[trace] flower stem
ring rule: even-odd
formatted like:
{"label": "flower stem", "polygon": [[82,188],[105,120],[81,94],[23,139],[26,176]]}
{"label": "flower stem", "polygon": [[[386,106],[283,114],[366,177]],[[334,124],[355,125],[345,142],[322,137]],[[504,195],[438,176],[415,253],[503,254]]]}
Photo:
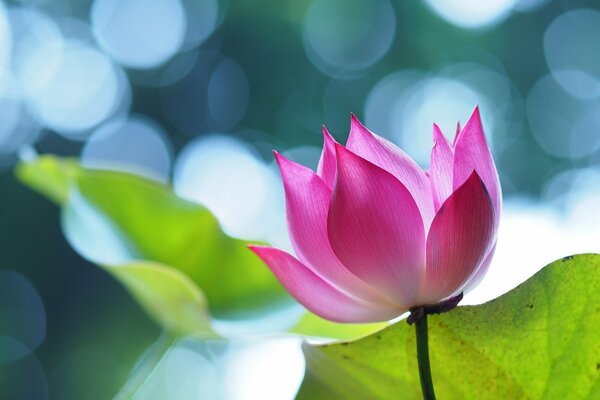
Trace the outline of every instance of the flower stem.
{"label": "flower stem", "polygon": [[415,321],[417,350],[417,357],[421,388],[424,400],[435,400],[435,394],[431,374],[428,345],[428,335],[427,314],[425,313],[421,319]]}

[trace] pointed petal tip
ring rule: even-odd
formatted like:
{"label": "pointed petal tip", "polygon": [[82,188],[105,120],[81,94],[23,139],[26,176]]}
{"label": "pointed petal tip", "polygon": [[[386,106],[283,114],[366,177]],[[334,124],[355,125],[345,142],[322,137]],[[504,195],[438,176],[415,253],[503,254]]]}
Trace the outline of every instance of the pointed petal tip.
{"label": "pointed petal tip", "polygon": [[258,245],[250,244],[246,246],[246,247],[268,265],[267,261],[266,260],[268,256],[269,253],[276,249],[263,245]]}
{"label": "pointed petal tip", "polygon": [[[490,193],[483,179],[475,169],[474,168],[469,176],[461,186],[471,186],[478,185],[480,186],[485,197],[488,201],[492,202]],[[460,189],[460,187],[456,189]]]}
{"label": "pointed petal tip", "polygon": [[480,179],[481,179],[479,175],[475,169],[472,169],[471,173],[469,174],[469,178],[467,179],[474,179],[476,177]]}
{"label": "pointed petal tip", "polygon": [[284,164],[287,160],[283,155],[276,150],[273,150],[273,155],[274,153],[275,160],[280,171],[282,171],[282,164]]}
{"label": "pointed petal tip", "polygon": [[467,181],[476,180],[483,184],[483,180],[475,169],[472,169],[472,170],[467,180]]}
{"label": "pointed petal tip", "polygon": [[450,142],[449,140],[444,134],[438,125],[434,123],[433,126],[433,148],[436,148],[436,146],[442,146],[448,149],[448,151],[452,152],[453,146]]}
{"label": "pointed petal tip", "polygon": [[442,138],[443,134],[439,126],[435,123],[433,123],[433,136],[434,144]]}
{"label": "pointed petal tip", "polygon": [[251,251],[260,256],[263,251],[268,251],[269,248],[270,250],[270,247],[263,245],[248,244],[246,247]]}
{"label": "pointed petal tip", "polygon": [[278,152],[274,151],[274,153],[279,170],[282,177],[284,178],[289,175],[290,172],[293,167],[297,164],[291,160],[284,156]]}
{"label": "pointed petal tip", "polygon": [[453,170],[453,187],[455,190],[468,179],[475,169],[480,178],[485,184],[485,188],[492,200],[496,217],[496,224],[498,221],[502,200],[501,188],[497,171],[483,127],[479,112],[479,107],[476,107],[471,116],[460,132],[456,140],[455,147]]}
{"label": "pointed petal tip", "polygon": [[357,134],[355,133],[366,134],[372,134],[370,130],[358,119],[355,114],[351,113],[351,124],[350,135]]}
{"label": "pointed petal tip", "polygon": [[487,188],[483,179],[475,169],[474,168],[466,182],[476,180],[481,186],[486,196],[486,197],[491,199],[490,194]]}
{"label": "pointed petal tip", "polygon": [[276,150],[273,150],[273,153],[276,161],[279,167],[281,168],[281,164],[286,161],[287,161],[287,158],[286,158],[280,153]]}
{"label": "pointed petal tip", "polygon": [[475,106],[474,110],[469,118],[462,128],[460,130],[460,123],[458,124],[457,129],[457,134],[454,140],[455,147],[458,142],[463,140],[467,136],[476,137],[483,141],[487,143],[487,141],[485,137],[483,125],[479,109],[479,106]]}
{"label": "pointed petal tip", "polygon": [[322,128],[322,133],[326,142],[329,141],[335,142],[335,140],[325,125],[323,125]]}
{"label": "pointed petal tip", "polygon": [[330,187],[332,187],[336,172],[335,150],[334,146],[337,142],[332,136],[323,124],[322,130],[323,138],[323,146],[317,169],[317,173],[322,180]]}
{"label": "pointed petal tip", "polygon": [[479,120],[480,123],[481,121],[481,117],[480,112],[479,105],[476,105],[471,115],[467,124],[472,120]]}
{"label": "pointed petal tip", "polygon": [[356,116],[353,112],[350,112],[351,120],[355,120],[354,119],[358,120]]}
{"label": "pointed petal tip", "polygon": [[291,160],[282,154],[275,150],[273,152],[278,163],[279,164],[285,163],[286,164],[290,164],[295,162]]}
{"label": "pointed petal tip", "polygon": [[461,131],[461,124],[460,120],[458,120],[456,125],[456,129],[454,138],[454,142],[456,142],[456,140],[458,137]]}

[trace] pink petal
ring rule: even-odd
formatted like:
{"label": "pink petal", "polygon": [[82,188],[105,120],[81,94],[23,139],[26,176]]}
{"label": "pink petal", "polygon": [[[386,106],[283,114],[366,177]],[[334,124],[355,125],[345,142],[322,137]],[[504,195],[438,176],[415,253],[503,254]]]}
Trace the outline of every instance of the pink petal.
{"label": "pink petal", "polygon": [[434,204],[436,212],[447,198],[451,195],[453,187],[453,149],[450,143],[440,130],[438,126],[434,124],[433,129],[433,134],[434,146],[431,153],[431,157],[429,175],[431,183]]}
{"label": "pink petal", "polygon": [[454,166],[453,187],[455,190],[465,182],[469,177],[474,169],[482,179],[489,194],[494,208],[496,225],[499,220],[502,200],[500,184],[497,170],[485,137],[481,121],[478,107],[476,107],[471,117],[458,136],[455,147],[454,154]]}
{"label": "pink petal", "polygon": [[453,146],[455,145],[461,131],[461,125],[459,120],[457,123],[455,134],[453,141]]}
{"label": "pink petal", "polygon": [[338,322],[350,322],[359,323],[384,321],[389,320],[403,313],[405,310],[389,305],[372,304],[335,288],[322,279],[300,262],[286,252],[273,248],[257,246],[250,246],[250,249],[256,253],[269,267],[281,283],[301,304],[314,313],[326,319]]}
{"label": "pink petal", "polygon": [[336,145],[337,169],[337,176],[328,216],[328,232],[331,245],[335,253],[345,266],[358,277],[382,291],[396,303],[406,307],[411,306],[416,298],[418,280],[424,266],[425,246],[425,231],[417,205],[406,187],[392,175],[386,171],[354,154],[340,145]]}
{"label": "pink petal", "polygon": [[484,261],[481,264],[473,276],[469,280],[463,290],[465,294],[468,293],[476,287],[480,283],[487,272],[489,268],[495,252],[496,246],[496,242],[494,244],[485,257]]}
{"label": "pink petal", "polygon": [[484,184],[477,174],[473,172],[466,182],[451,195],[442,206],[433,221],[427,239],[427,262],[424,285],[419,300],[425,304],[431,304],[456,294],[460,291],[481,264],[493,243],[494,235],[494,211]]}
{"label": "pink petal", "polygon": [[347,144],[347,148],[351,151],[387,171],[393,175],[408,189],[415,201],[423,218],[423,224],[427,230],[435,214],[430,184],[425,173],[414,161],[395,145],[387,140],[371,132],[365,127],[360,122],[354,115],[352,115],[350,132]]}
{"label": "pink petal", "polygon": [[342,265],[331,248],[327,233],[327,215],[330,203],[331,189],[310,169],[287,159],[275,152],[283,181],[286,200],[286,210],[289,233],[294,250],[301,261],[309,267],[316,274],[334,286],[351,292],[358,296],[375,301],[386,301],[381,293],[357,277]]}
{"label": "pink petal", "polygon": [[335,147],[335,141],[324,125],[322,129],[323,130],[324,142],[322,153],[318,164],[317,173],[327,185],[329,188],[333,188],[335,178],[336,170]]}

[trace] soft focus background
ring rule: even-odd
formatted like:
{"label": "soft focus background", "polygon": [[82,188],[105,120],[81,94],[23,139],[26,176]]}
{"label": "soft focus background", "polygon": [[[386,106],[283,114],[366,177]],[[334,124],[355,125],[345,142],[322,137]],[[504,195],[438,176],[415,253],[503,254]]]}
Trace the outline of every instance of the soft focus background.
{"label": "soft focus background", "polygon": [[[501,175],[505,204],[497,255],[488,278],[466,301],[472,303],[487,300],[511,288],[548,262],[570,253],[600,251],[600,17],[600,6],[596,1],[477,0],[306,0],[282,1],[252,0],[25,0],[0,2],[0,399],[104,399],[113,397],[141,353],[157,338],[159,331],[115,280],[74,253],[61,234],[58,208],[15,180],[12,168],[19,159],[30,159],[40,153],[79,156],[85,166],[128,171],[173,184],[179,196],[203,203],[215,213],[228,233],[241,238],[266,240],[280,247],[287,247],[281,190],[271,151],[274,147],[293,159],[315,167],[320,152],[322,123],[343,143],[352,111],[372,130],[396,142],[426,168],[431,146],[431,123],[436,122],[452,137],[458,120],[465,122],[476,104],[480,105],[485,127]],[[243,365],[256,365],[256,351]],[[226,396],[243,399],[242,390]]]}

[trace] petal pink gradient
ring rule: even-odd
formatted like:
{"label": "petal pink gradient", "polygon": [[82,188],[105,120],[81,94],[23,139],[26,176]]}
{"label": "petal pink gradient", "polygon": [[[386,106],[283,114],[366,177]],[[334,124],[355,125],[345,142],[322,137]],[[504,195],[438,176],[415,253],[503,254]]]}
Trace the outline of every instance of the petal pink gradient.
{"label": "petal pink gradient", "polygon": [[453,143],[444,136],[436,124],[433,128],[433,145],[429,171],[425,172],[397,146],[371,132],[352,115],[350,133],[346,147],[338,144],[323,126],[324,146],[316,173],[275,153],[284,183],[289,233],[297,258],[278,249],[259,246],[249,247],[266,263],[286,289],[305,307],[321,317],[338,322],[369,322],[389,320],[416,306],[433,305],[471,289],[481,280],[488,268],[494,253],[502,200],[500,183],[495,165],[485,138],[478,107],[461,130],[459,125]]}
{"label": "petal pink gradient", "polygon": [[333,250],[345,267],[361,279],[380,289],[395,302],[403,307],[409,307],[416,294],[414,282],[418,280],[425,257],[425,231],[420,213],[415,201],[405,186],[391,174],[357,155],[340,145],[336,145],[337,174],[327,221],[328,236]]}

